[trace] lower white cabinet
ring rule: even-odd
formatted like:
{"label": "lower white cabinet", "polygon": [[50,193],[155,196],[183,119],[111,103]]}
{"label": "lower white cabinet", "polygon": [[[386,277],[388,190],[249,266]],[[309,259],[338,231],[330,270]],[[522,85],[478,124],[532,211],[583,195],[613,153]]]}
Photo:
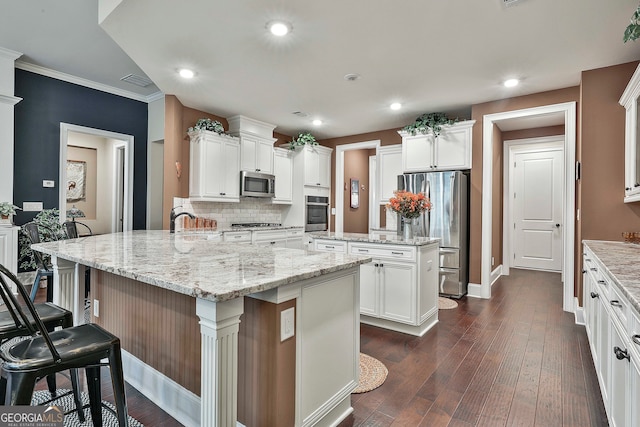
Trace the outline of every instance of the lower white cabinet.
{"label": "lower white cabinet", "polygon": [[372,261],[360,266],[360,306],[361,322],[414,335],[421,336],[437,322],[438,276],[438,244],[421,246],[405,245],[398,245],[327,239],[314,239],[314,251],[347,253],[355,255],[372,256]]}

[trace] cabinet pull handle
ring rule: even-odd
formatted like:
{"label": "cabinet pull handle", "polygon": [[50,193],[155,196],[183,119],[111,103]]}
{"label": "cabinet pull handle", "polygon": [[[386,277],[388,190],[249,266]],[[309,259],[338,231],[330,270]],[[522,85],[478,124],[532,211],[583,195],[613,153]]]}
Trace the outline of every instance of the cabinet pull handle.
{"label": "cabinet pull handle", "polygon": [[636,334],[632,336],[632,338],[633,342],[637,345],[640,345],[640,334]]}
{"label": "cabinet pull handle", "polygon": [[630,360],[630,354],[629,356],[627,349],[623,350],[619,347],[615,346],[613,350],[617,359],[620,360],[627,359],[629,362]]}
{"label": "cabinet pull handle", "polygon": [[632,188],[630,187],[626,187],[625,190],[628,191],[632,190]]}
{"label": "cabinet pull handle", "polygon": [[591,298],[599,298],[599,294],[594,292],[591,292],[590,294]]}
{"label": "cabinet pull handle", "polygon": [[256,169],[256,172],[260,172],[262,170],[260,169]]}
{"label": "cabinet pull handle", "polygon": [[381,268],[384,267],[384,264],[381,263],[380,266]]}
{"label": "cabinet pull handle", "polygon": [[277,243],[275,241],[271,241],[270,243],[271,245],[275,245]]}
{"label": "cabinet pull handle", "polygon": [[610,303],[612,306],[621,308],[624,306],[618,301],[620,300],[611,300]]}
{"label": "cabinet pull handle", "polygon": [[394,255],[404,255],[404,253],[402,252],[396,252],[392,251],[391,254]]}
{"label": "cabinet pull handle", "polygon": [[604,280],[599,280],[596,282],[604,285],[607,285],[607,282]]}
{"label": "cabinet pull handle", "polygon": [[595,267],[591,267],[590,270],[593,271],[597,271],[597,268]]}
{"label": "cabinet pull handle", "polygon": [[379,267],[379,264],[378,263],[374,263],[375,268],[376,267]]}
{"label": "cabinet pull handle", "polygon": [[588,271],[587,270],[583,269],[582,272],[582,274],[584,274]]}
{"label": "cabinet pull handle", "polygon": [[589,258],[585,258],[586,263],[587,262],[591,262],[591,259]]}
{"label": "cabinet pull handle", "polygon": [[325,248],[330,249],[335,249],[335,247],[333,246],[326,245]]}
{"label": "cabinet pull handle", "polygon": [[358,249],[358,252],[362,252],[367,253],[370,251],[367,249]]}

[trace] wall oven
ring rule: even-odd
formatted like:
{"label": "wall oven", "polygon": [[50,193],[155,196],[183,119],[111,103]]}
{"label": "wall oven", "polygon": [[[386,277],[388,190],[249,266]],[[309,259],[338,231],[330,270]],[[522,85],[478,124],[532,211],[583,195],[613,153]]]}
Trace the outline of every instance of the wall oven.
{"label": "wall oven", "polygon": [[269,197],[273,198],[275,195],[275,175],[246,171],[241,171],[240,178],[240,196],[249,197]]}
{"label": "wall oven", "polygon": [[306,203],[305,216],[306,220],[305,227],[305,231],[323,231],[328,230],[329,218],[329,198],[320,196],[306,196]]}

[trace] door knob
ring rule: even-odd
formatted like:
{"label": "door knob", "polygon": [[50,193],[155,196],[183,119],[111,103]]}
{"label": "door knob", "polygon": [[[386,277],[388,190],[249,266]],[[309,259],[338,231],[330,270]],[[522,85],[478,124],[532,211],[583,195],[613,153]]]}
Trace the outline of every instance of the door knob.
{"label": "door knob", "polygon": [[559,222],[558,224],[557,222],[555,225],[556,228],[559,228],[560,226]]}

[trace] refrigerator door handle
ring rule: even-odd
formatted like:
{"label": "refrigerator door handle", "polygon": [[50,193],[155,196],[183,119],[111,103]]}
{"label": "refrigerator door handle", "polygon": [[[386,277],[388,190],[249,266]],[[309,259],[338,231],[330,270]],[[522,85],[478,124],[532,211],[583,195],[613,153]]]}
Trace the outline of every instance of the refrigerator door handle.
{"label": "refrigerator door handle", "polygon": [[450,201],[449,210],[450,208],[449,217],[449,223],[450,227],[453,226],[454,221],[453,220],[454,214],[453,216],[454,196],[454,190],[453,192],[455,181],[456,176],[457,175],[453,174],[450,177],[451,182],[450,191]]}

